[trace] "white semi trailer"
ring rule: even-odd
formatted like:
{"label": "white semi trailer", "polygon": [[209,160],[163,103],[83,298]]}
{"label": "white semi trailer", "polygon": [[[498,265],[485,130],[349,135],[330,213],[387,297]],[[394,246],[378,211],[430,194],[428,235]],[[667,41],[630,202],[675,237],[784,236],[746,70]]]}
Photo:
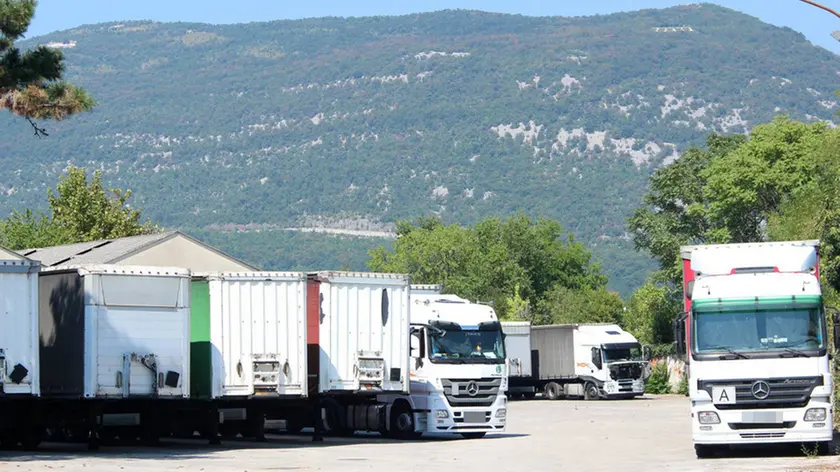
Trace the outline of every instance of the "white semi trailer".
{"label": "white semi trailer", "polygon": [[416,285],[411,287],[410,308],[411,384],[409,395],[380,395],[379,399],[389,405],[392,428],[390,432],[399,437],[415,437],[424,433],[437,434],[458,434],[466,438],[482,438],[486,433],[504,432],[506,425],[507,401],[505,393],[507,386],[507,370],[502,330],[498,319],[492,307],[471,302],[453,295],[442,295],[440,286]]}
{"label": "white semi trailer", "polygon": [[[615,324],[578,324],[535,326],[520,322],[502,322],[510,346],[517,348],[515,357],[511,356],[511,363],[517,370],[517,376],[513,378],[518,392],[530,396],[530,392],[541,391],[545,397],[553,400],[568,396],[581,396],[588,400],[620,398],[630,398],[644,394],[645,383],[650,374],[650,348],[640,344],[634,336]],[[530,352],[526,353],[522,347],[521,338],[530,337]]]}
{"label": "white semi trailer", "polygon": [[[819,277],[819,241],[794,241],[766,243],[688,246],[682,248],[685,312],[674,321],[679,351],[686,355],[691,406],[692,437],[698,458],[711,456],[721,448],[739,444],[816,443],[826,447],[832,438],[832,377],[829,360],[830,347]],[[835,347],[840,330],[835,330]]]}

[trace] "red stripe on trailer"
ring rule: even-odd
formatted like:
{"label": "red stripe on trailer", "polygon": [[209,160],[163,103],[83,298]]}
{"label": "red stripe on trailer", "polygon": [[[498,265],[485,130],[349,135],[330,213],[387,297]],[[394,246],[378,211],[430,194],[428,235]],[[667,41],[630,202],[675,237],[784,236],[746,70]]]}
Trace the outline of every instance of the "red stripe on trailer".
{"label": "red stripe on trailer", "polygon": [[690,255],[688,259],[683,259],[683,273],[684,307],[686,315],[685,320],[685,335],[686,333],[685,345],[687,358],[690,358],[690,341],[691,311],[692,301],[689,297],[689,283],[695,281],[695,274],[691,267]]}
{"label": "red stripe on trailer", "polygon": [[319,340],[321,304],[320,281],[311,277],[307,279],[306,310],[307,336],[307,366],[308,388],[310,396],[318,394],[320,364],[320,351]]}

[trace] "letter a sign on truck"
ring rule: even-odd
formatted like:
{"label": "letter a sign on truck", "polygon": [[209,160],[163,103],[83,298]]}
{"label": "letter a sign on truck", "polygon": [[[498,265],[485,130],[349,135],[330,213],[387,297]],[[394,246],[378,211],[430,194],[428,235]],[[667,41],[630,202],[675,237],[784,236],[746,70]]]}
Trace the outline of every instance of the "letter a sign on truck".
{"label": "letter a sign on truck", "polygon": [[735,403],[736,399],[736,391],[734,386],[730,386],[726,387],[713,387],[712,391],[713,403],[718,404],[728,404]]}

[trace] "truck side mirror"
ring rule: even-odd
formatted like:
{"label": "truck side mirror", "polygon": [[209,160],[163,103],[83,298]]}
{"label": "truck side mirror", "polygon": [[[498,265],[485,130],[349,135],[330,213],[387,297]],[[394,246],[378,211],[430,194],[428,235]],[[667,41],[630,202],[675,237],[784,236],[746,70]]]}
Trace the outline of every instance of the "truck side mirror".
{"label": "truck side mirror", "polygon": [[687,313],[680,313],[674,320],[672,324],[675,341],[677,354],[681,356],[686,355],[685,322],[687,317]]}
{"label": "truck side mirror", "polygon": [[412,330],[410,337],[410,357],[414,358],[418,358],[422,357],[422,330]]}
{"label": "truck side mirror", "polygon": [[592,353],[592,363],[600,370],[602,367],[601,351],[598,347],[593,347],[591,351]]}
{"label": "truck side mirror", "polygon": [[650,361],[652,357],[651,350],[651,346],[647,345],[642,346],[643,356],[643,360],[646,361]]}

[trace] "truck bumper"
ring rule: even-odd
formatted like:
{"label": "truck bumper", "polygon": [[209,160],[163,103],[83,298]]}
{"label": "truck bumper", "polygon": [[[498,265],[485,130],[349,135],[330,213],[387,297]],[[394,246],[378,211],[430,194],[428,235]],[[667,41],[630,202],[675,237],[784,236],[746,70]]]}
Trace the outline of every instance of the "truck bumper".
{"label": "truck bumper", "polygon": [[[830,402],[812,399],[806,407],[786,409],[736,410],[720,410],[710,403],[698,404],[692,407],[692,434],[694,443],[706,445],[784,443],[815,442],[827,442],[833,439],[832,409]],[[756,423],[749,417],[755,412],[780,414],[781,423],[766,424]],[[813,408],[825,408],[826,418],[820,421],[804,421],[806,411]],[[716,412],[720,419],[720,424],[700,424],[698,417],[699,412]]]}
{"label": "truck bumper", "polygon": [[428,415],[425,427],[420,423],[421,431],[425,433],[451,433],[456,434],[478,432],[504,432],[506,427],[507,411],[507,400],[505,394],[499,394],[491,406],[483,407],[460,407],[454,408],[449,405],[443,395],[433,400],[431,410]]}
{"label": "truck bumper", "polygon": [[607,398],[618,398],[635,396],[644,394],[645,384],[642,379],[638,379],[634,380],[622,380],[618,381],[612,380],[605,382],[602,391]]}

